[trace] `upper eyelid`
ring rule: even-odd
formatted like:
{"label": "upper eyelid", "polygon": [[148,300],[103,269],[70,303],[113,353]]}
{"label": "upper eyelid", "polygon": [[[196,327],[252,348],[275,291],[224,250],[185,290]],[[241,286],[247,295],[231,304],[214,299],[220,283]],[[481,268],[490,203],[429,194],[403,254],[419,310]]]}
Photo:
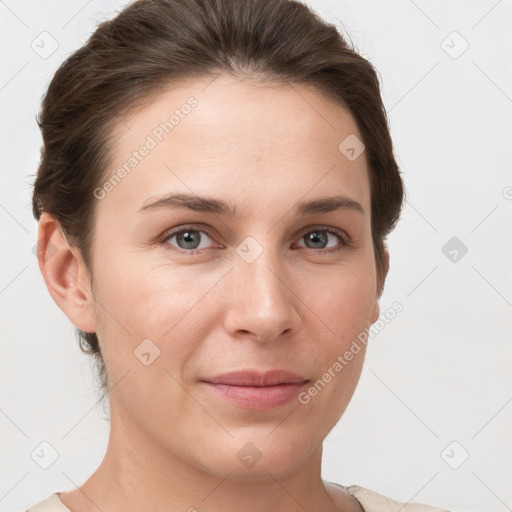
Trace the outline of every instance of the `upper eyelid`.
{"label": "upper eyelid", "polygon": [[201,226],[189,225],[184,225],[184,227],[179,227],[174,229],[168,230],[162,235],[162,240],[164,241],[171,237],[172,237],[184,231],[190,230],[191,231],[196,231],[203,232],[213,239],[213,234],[206,228]]}

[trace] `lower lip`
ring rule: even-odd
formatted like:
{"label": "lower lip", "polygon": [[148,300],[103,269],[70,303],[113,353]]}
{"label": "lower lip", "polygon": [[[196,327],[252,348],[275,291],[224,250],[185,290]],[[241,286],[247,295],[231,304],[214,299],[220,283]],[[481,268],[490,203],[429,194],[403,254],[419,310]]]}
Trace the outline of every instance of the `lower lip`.
{"label": "lower lip", "polygon": [[241,408],[261,410],[273,409],[281,406],[296,398],[301,389],[306,385],[307,381],[306,382],[294,384],[283,384],[271,386],[263,386],[259,387],[230,385],[224,384],[216,384],[204,382],[211,390],[226,399],[236,404]]}

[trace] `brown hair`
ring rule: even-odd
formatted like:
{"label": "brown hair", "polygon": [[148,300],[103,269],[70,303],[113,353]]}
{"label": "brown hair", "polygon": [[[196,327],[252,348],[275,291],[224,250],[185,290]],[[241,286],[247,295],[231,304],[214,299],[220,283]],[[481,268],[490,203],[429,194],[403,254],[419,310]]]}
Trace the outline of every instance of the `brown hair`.
{"label": "brown hair", "polygon": [[[47,212],[58,220],[69,243],[77,247],[92,275],[91,261],[95,206],[93,191],[101,182],[109,165],[109,144],[119,117],[134,108],[147,104],[153,96],[181,80],[217,74],[223,72],[236,76],[310,85],[349,110],[355,119],[362,135],[370,170],[372,237],[376,264],[378,297],[382,294],[387,269],[384,252],[386,238],[399,219],[404,193],[402,179],[395,159],[377,74],[372,65],[348,44],[335,26],[324,21],[306,5],[292,0],[139,0],[129,5],[113,19],[100,24],[87,42],[61,65],[55,74],[44,97],[37,121],[43,136],[41,159],[35,181],[32,205],[34,218],[38,221],[42,212]],[[107,375],[96,334],[77,331],[81,351],[95,356],[102,393],[106,391]]]}

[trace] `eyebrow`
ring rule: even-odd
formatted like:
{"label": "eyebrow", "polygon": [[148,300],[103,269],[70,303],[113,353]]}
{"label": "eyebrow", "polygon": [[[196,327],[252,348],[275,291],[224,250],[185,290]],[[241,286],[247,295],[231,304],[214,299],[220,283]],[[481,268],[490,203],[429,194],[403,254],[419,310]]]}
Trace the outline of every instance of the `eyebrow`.
{"label": "eyebrow", "polygon": [[[234,205],[221,199],[214,198],[182,193],[173,193],[155,198],[149,198],[142,206],[139,210],[139,212],[150,209],[163,208],[183,208],[195,211],[208,213],[230,217],[236,217],[240,215],[238,208]],[[345,209],[354,211],[365,217],[366,213],[364,209],[360,203],[352,199],[345,196],[337,195],[308,201],[302,200],[297,203],[295,207],[295,213],[298,215],[303,215],[319,213],[326,213]]]}

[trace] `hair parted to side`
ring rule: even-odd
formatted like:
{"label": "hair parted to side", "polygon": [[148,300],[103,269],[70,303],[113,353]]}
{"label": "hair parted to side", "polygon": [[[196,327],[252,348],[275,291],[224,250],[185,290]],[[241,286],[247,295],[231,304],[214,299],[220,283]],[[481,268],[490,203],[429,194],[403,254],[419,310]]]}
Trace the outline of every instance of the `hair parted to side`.
{"label": "hair parted to side", "polygon": [[[43,211],[57,218],[69,243],[78,249],[91,274],[96,199],[93,192],[107,174],[113,132],[119,117],[134,108],[150,103],[151,97],[183,80],[213,76],[221,72],[246,79],[310,85],[351,112],[361,132],[370,169],[372,237],[376,264],[378,298],[382,294],[387,268],[384,254],[386,237],[394,228],[400,216],[404,195],[403,182],[395,159],[377,74],[373,66],[347,43],[335,26],[326,22],[307,6],[295,0],[138,0],[125,7],[115,18],[101,23],[85,44],[68,58],[57,70],[42,101],[42,108],[37,118],[43,139],[40,163],[35,180],[32,203],[33,215],[37,221]],[[86,333],[77,329],[80,350],[95,357],[103,399],[107,393],[108,378],[96,333]]]}

